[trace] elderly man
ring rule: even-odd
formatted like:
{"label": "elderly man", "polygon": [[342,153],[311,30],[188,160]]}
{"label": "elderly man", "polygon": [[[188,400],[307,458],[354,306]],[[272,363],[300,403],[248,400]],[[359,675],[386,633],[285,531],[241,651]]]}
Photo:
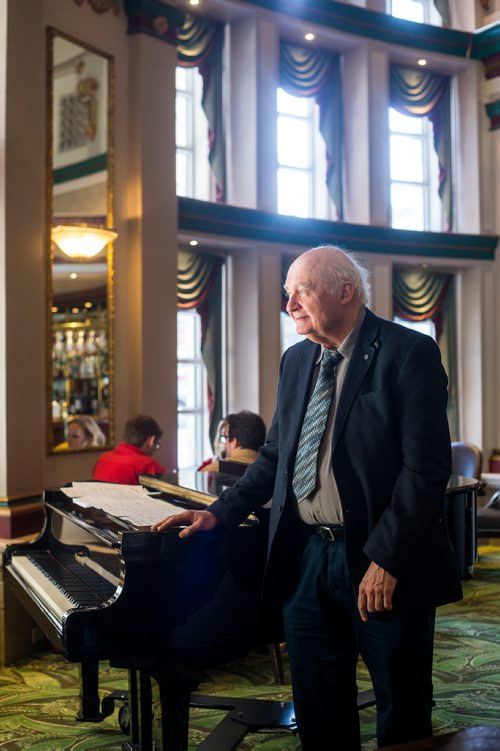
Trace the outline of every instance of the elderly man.
{"label": "elderly man", "polygon": [[221,524],[231,527],[272,496],[266,592],[283,602],[285,634],[289,652],[296,717],[303,751],[337,748],[353,751],[361,747],[357,704],[356,663],[360,653],[371,674],[377,701],[379,747],[431,738],[433,624],[436,606],[461,598],[461,588],[445,522],[444,495],[450,472],[450,440],[446,415],[447,381],[437,345],[431,338],[379,318],[367,309],[367,273],[348,253],[330,246],[311,249],[297,258],[290,267],[285,286],[288,296],[287,310],[306,339],[287,350],[282,358],[275,417],[259,456],[236,485],[223,493],[208,511],[184,513],[154,525],[159,530],[177,524],[187,524],[180,537]]}

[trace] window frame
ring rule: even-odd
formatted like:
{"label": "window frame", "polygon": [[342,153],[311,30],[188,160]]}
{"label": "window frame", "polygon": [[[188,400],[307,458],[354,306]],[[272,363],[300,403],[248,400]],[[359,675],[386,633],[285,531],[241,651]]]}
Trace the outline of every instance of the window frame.
{"label": "window frame", "polygon": [[[444,219],[444,211],[438,192],[439,170],[439,160],[434,148],[433,133],[433,126],[429,117],[414,118],[410,115],[406,115],[389,106],[388,111],[389,159],[389,199],[390,221],[391,227],[399,229],[407,229],[419,231],[443,231]],[[408,138],[418,141],[422,144],[422,178],[421,182],[414,180],[393,179],[391,165],[392,160],[391,147],[392,136],[402,135]],[[407,226],[394,223],[394,215],[392,195],[392,188],[397,185],[418,187],[422,189],[423,205],[422,227]],[[421,133],[409,133],[402,130],[396,130],[391,127],[390,111],[394,109],[400,117],[406,117],[410,119],[418,119],[422,125]]]}
{"label": "window frame", "polygon": [[[186,78],[186,86],[182,89],[178,84],[178,78],[176,74],[176,95],[175,99],[176,111],[176,195],[201,200],[213,201],[215,196],[215,182],[211,174],[208,156],[209,128],[207,119],[201,104],[203,89],[203,81],[198,67],[189,68],[177,65],[176,71],[181,69]],[[186,145],[180,146],[177,142],[178,127],[177,114],[177,98],[186,100]],[[185,156],[188,163],[186,186],[186,192],[179,192],[178,173],[178,157],[181,155]]]}
{"label": "window frame", "polygon": [[[326,182],[326,145],[319,128],[320,115],[319,106],[315,101],[314,97],[292,97],[306,103],[307,109],[307,115],[296,114],[285,112],[279,108],[279,90],[284,91],[287,96],[292,96],[281,87],[278,87],[276,94],[276,124],[277,136],[279,140],[279,124],[282,119],[294,120],[306,122],[309,159],[308,167],[300,167],[280,162],[278,152],[276,156],[277,213],[284,215],[292,215],[307,218],[325,219],[334,221],[338,219],[337,210],[329,194]],[[308,191],[308,207],[306,212],[299,214],[291,214],[280,208],[279,176],[282,171],[307,175]]]}
{"label": "window frame", "polygon": [[[207,447],[208,429],[207,377],[204,363],[201,354],[201,320],[196,308],[177,309],[177,326],[179,326],[179,317],[188,315],[192,316],[194,321],[193,334],[193,345],[194,355],[190,357],[180,357],[178,351],[176,360],[177,374],[177,383],[179,379],[179,366],[192,368],[194,372],[193,380],[195,393],[193,406],[184,407],[179,405],[179,390],[177,386],[177,444],[178,466],[179,470],[194,470],[210,452],[210,446]],[[180,416],[193,417],[195,426],[194,433],[194,443],[195,447],[194,454],[195,459],[194,464],[182,465],[180,461],[182,454],[180,447]]]}
{"label": "window frame", "polygon": [[[423,9],[423,21],[415,21],[411,18],[407,19],[415,22],[416,23],[421,23],[436,26],[442,26],[442,20],[441,16],[431,0],[411,0],[424,8]],[[398,16],[393,13],[393,4],[394,0],[386,0],[386,13],[397,18],[406,18],[406,16]]]}

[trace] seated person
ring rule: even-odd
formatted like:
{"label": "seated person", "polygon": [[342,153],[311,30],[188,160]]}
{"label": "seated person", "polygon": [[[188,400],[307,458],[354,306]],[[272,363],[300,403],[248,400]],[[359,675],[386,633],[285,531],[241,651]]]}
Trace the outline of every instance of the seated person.
{"label": "seated person", "polygon": [[167,470],[153,458],[153,453],[161,447],[159,441],[162,436],[163,432],[158,424],[152,417],[145,415],[139,415],[127,421],[124,431],[124,441],[110,451],[103,454],[96,463],[93,473],[93,480],[135,485],[139,484],[138,478],[140,474],[160,476]]}
{"label": "seated person", "polygon": [[211,457],[206,459],[197,467],[197,471],[202,471],[207,465],[211,464],[218,459],[226,459],[225,436],[221,442],[221,434],[225,434],[226,421],[223,418],[218,424],[213,446],[214,450],[214,455]]}
{"label": "seated person", "polygon": [[80,450],[90,448],[100,448],[105,446],[106,442],[106,438],[98,424],[91,416],[78,416],[71,420],[68,427],[67,437],[67,441],[61,443],[54,447],[54,451],[75,450]]}
{"label": "seated person", "polygon": [[[225,460],[250,464],[255,460],[259,449],[265,442],[266,430],[265,423],[259,415],[247,410],[230,414],[224,419],[220,434],[220,441],[225,447]],[[201,466],[201,471],[219,471],[219,461],[217,457],[213,462]]]}

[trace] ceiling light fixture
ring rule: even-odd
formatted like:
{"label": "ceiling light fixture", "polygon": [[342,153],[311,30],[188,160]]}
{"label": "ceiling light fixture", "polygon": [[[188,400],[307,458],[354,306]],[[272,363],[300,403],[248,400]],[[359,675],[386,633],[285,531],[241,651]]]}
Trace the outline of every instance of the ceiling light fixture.
{"label": "ceiling light fixture", "polygon": [[114,230],[101,227],[97,227],[85,225],[58,225],[52,228],[51,233],[51,239],[57,245],[60,250],[72,259],[87,260],[96,256],[108,244],[114,241],[118,236]]}
{"label": "ceiling light fixture", "polygon": [[304,39],[308,41],[311,41],[315,39],[315,35],[311,32],[309,32],[304,35]]}
{"label": "ceiling light fixture", "polygon": [[422,67],[427,65],[427,60],[423,58],[422,58],[417,61],[417,64]]}

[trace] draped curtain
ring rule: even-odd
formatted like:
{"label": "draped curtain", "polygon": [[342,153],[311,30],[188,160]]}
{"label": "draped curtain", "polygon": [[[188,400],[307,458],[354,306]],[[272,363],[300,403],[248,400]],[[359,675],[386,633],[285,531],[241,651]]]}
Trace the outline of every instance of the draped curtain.
{"label": "draped curtain", "polygon": [[429,272],[417,272],[405,270],[394,270],[393,275],[393,314],[407,321],[421,321],[431,319],[435,325],[437,342],[440,347],[443,363],[449,379],[448,418],[452,440],[457,440],[459,435],[457,374],[457,344],[455,306],[454,275]]}
{"label": "draped curtain", "polygon": [[450,5],[449,0],[434,0],[434,4],[442,19],[443,26],[450,28],[452,24],[451,25],[451,20]]}
{"label": "draped curtain", "polygon": [[452,203],[451,131],[450,90],[450,77],[430,71],[393,64],[390,68],[390,105],[401,113],[415,117],[423,117],[428,116],[433,126],[434,145],[439,161],[439,195],[442,201],[449,231],[453,226]]}
{"label": "draped curtain", "polygon": [[320,130],[326,145],[326,182],[329,193],[336,206],[339,219],[343,219],[342,165],[343,119],[340,62],[340,56],[326,51],[310,49],[280,42],[280,86],[288,93],[297,97],[314,97],[320,109]]}
{"label": "draped curtain", "polygon": [[209,432],[211,443],[214,442],[217,426],[223,415],[222,350],[222,273],[223,259],[214,256],[191,253],[187,251],[179,251],[177,266],[177,307],[181,309],[196,308],[201,320],[201,355],[206,368],[209,412]]}
{"label": "draped curtain", "polygon": [[224,25],[222,24],[188,14],[182,27],[177,33],[178,44],[177,49],[177,61],[179,66],[188,68],[198,67],[203,80],[202,106],[209,124],[209,161],[216,180],[216,198],[218,202],[227,201],[225,139],[223,112],[223,65]]}

